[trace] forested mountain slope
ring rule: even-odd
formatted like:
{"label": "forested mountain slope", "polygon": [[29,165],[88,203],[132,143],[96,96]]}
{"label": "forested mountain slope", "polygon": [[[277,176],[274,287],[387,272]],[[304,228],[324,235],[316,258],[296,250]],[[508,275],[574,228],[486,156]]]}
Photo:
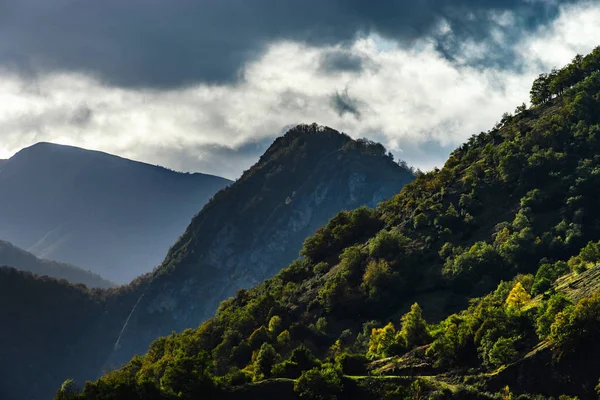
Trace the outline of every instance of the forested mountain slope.
{"label": "forested mountain slope", "polygon": [[90,290],[83,287],[8,269],[0,271],[0,320],[8,329],[0,344],[0,399],[5,400],[45,400],[52,397],[57,386],[68,376],[80,383],[97,377],[120,360],[128,361],[134,351],[145,352],[151,341],[174,330],[197,326],[215,313],[218,303],[241,287],[251,285],[275,274],[297,256],[305,237],[342,209],[351,209],[364,204],[372,205],[398,192],[402,185],[414,179],[413,172],[394,162],[382,146],[365,140],[357,141],[330,129],[313,125],[296,127],[275,142],[260,160],[236,182],[216,195],[195,218],[171,250],[160,268],[135,280],[131,284],[108,290]]}
{"label": "forested mountain slope", "polygon": [[179,173],[160,167],[129,160],[104,153],[48,143],[39,143],[21,151],[0,165],[0,238],[41,257],[68,263],[90,270],[118,283],[127,283],[137,276],[150,271],[158,265],[169,248],[184,230],[189,221],[216,192],[230,183],[227,179],[208,175]]}
{"label": "forested mountain slope", "polygon": [[75,284],[80,283],[85,285],[90,288],[111,288],[118,285],[113,282],[109,281],[96,274],[78,267],[67,264],[54,261],[41,259],[7,242],[0,240],[0,266],[8,266],[42,276],[52,277],[58,279],[64,279]]}
{"label": "forested mountain slope", "polygon": [[392,199],[381,203],[375,211],[362,208],[339,214],[305,241],[301,257],[273,278],[222,303],[216,315],[197,329],[155,340],[146,355],[132,359],[125,367],[86,385],[80,394],[67,383],[56,399],[192,399],[201,396],[228,398],[287,398],[494,399],[596,398],[595,389],[600,373],[600,298],[596,265],[600,262],[600,210],[596,204],[600,193],[600,47],[590,55],[576,58],[571,65],[537,80],[532,90],[533,108],[518,107],[516,115],[505,114],[497,127],[475,136],[452,153],[444,168],[420,176]]}
{"label": "forested mountain slope", "polygon": [[313,124],[297,126],[275,141],[255,165],[230,187],[218,193],[193,220],[186,231],[170,250],[133,314],[120,341],[120,347],[111,363],[118,366],[136,354],[143,354],[154,339],[171,332],[194,327],[212,316],[221,301],[235,294],[238,289],[248,288],[276,274],[281,268],[296,258],[305,238],[341,210],[350,210],[363,205],[374,207],[382,200],[393,196],[405,184],[415,179],[412,172],[394,162],[382,145],[363,140],[355,140],[334,130]]}

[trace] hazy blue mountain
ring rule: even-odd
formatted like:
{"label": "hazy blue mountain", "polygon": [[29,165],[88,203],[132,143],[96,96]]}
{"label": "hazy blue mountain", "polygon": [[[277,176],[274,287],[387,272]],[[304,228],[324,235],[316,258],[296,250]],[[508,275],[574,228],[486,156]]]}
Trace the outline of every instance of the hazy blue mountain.
{"label": "hazy blue mountain", "polygon": [[118,283],[126,283],[137,276],[150,271],[160,263],[168,249],[185,229],[189,221],[216,192],[229,184],[229,180],[211,175],[181,173],[95,151],[47,143],[39,143],[21,151],[0,165],[0,239],[8,241],[40,257],[68,263],[90,270]]}
{"label": "hazy blue mountain", "polygon": [[30,272],[37,275],[50,277],[58,279],[64,279],[75,284],[80,283],[85,285],[90,288],[109,288],[116,287],[117,284],[103,278],[99,275],[75,266],[50,260],[41,259],[30,253],[15,246],[8,242],[0,240],[0,265],[12,267],[19,270]]}

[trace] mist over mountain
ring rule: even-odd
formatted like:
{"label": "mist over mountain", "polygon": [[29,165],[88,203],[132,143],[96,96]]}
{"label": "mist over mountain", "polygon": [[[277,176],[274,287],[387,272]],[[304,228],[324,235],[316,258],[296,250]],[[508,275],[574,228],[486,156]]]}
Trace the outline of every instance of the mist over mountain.
{"label": "mist over mountain", "polygon": [[78,283],[83,284],[90,288],[109,288],[116,287],[117,284],[103,278],[99,275],[75,266],[50,260],[41,259],[32,254],[17,247],[8,242],[0,240],[0,266],[7,266],[12,267],[18,270],[30,272],[37,275],[50,277],[58,279],[64,279],[72,283]]}
{"label": "mist over mountain", "polygon": [[22,150],[0,165],[0,239],[5,240],[40,257],[68,263],[90,270],[118,283],[125,283],[157,266],[169,248],[184,230],[190,219],[216,192],[229,184],[230,180],[210,175],[181,173],[99,152],[48,143],[40,143]]}

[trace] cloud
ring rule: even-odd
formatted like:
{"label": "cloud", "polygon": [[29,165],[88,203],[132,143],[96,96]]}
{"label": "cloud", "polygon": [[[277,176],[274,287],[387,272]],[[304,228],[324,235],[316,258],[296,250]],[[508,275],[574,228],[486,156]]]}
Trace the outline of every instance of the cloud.
{"label": "cloud", "polygon": [[361,107],[360,102],[350,97],[348,93],[347,87],[343,92],[337,92],[332,96],[331,103],[333,110],[341,117],[347,113],[353,115],[356,119],[360,119],[361,115],[360,107]]}
{"label": "cloud", "polygon": [[332,74],[340,72],[361,72],[364,67],[365,60],[349,51],[337,50],[332,51],[325,51],[320,60],[320,69],[325,72]]}
{"label": "cloud", "polygon": [[[0,72],[0,159],[9,156],[21,148],[39,141],[50,141],[101,150],[179,170],[205,172],[235,178],[252,164],[273,139],[294,124],[316,122],[344,131],[354,137],[366,137],[380,141],[400,158],[424,170],[442,165],[451,150],[472,135],[490,129],[505,111],[510,111],[527,99],[531,83],[538,73],[566,64],[576,53],[590,52],[600,35],[600,4],[563,6],[551,23],[504,45],[513,55],[516,68],[477,62],[494,53],[497,43],[456,40],[462,59],[440,53],[439,43],[426,37],[404,45],[380,35],[359,36],[343,43],[329,44],[287,40],[268,44],[262,53],[244,64],[237,81],[224,84],[195,83],[185,87],[151,88],[132,86],[114,87],[95,75],[61,70],[32,77],[7,69]],[[323,60],[341,56],[351,60],[362,60],[361,68],[329,68],[323,68]],[[500,11],[487,16],[508,29],[520,19]],[[450,40],[456,37],[454,27],[450,23],[436,25],[434,35],[444,35]]]}
{"label": "cloud", "polygon": [[[150,88],[171,88],[203,83],[219,84],[237,82],[242,78],[245,63],[260,59],[271,44],[280,41],[293,41],[316,47],[351,43],[358,37],[373,34],[406,43],[425,37],[435,41],[440,50],[450,57],[459,57],[460,43],[467,40],[494,44],[495,35],[502,35],[506,41],[512,32],[517,35],[548,22],[557,15],[559,1],[535,0],[439,0],[417,1],[379,0],[375,2],[362,0],[331,1],[315,0],[179,0],[175,3],[168,0],[115,0],[93,1],[63,0],[0,0],[0,64],[27,74],[74,72],[89,75],[103,83],[119,87]],[[324,56],[325,66],[344,70],[356,68],[357,59],[338,53]],[[453,32],[450,38],[439,28],[441,21]],[[509,29],[515,20],[520,23],[520,30]],[[489,55],[502,54],[496,50]]]}

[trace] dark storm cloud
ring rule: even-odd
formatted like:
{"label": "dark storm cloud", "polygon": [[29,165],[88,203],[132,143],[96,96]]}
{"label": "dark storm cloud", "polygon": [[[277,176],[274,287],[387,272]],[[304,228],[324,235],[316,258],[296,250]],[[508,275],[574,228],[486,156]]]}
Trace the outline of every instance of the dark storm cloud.
{"label": "dark storm cloud", "polygon": [[342,116],[347,113],[353,115],[356,119],[360,119],[361,114],[360,107],[360,101],[352,98],[348,94],[347,88],[343,93],[338,92],[333,95],[331,101],[331,105],[334,111],[340,116]]}
{"label": "dark storm cloud", "polygon": [[88,125],[91,121],[93,117],[93,111],[90,107],[85,104],[82,104],[75,109],[72,115],[71,120],[72,123],[79,126],[83,126]]}
{"label": "dark storm cloud", "polygon": [[[526,27],[534,27],[554,16],[558,7],[555,0],[432,0],[419,1],[399,0],[176,0],[111,0],[95,1],[73,0],[0,0],[0,64],[30,73],[60,70],[90,73],[109,84],[133,87],[166,88],[198,82],[225,83],[237,80],[244,63],[260,54],[266,44],[278,39],[296,40],[318,45],[348,42],[359,33],[377,32],[385,37],[405,41],[429,34],[442,17],[448,21],[456,35],[474,37],[479,40],[489,35],[490,11],[515,11]],[[332,66],[353,67],[340,59]]]}
{"label": "dark storm cloud", "polygon": [[337,50],[325,52],[320,60],[320,68],[323,72],[330,73],[334,73],[342,71],[349,72],[359,72],[363,70],[364,62],[363,58],[347,51]]}

